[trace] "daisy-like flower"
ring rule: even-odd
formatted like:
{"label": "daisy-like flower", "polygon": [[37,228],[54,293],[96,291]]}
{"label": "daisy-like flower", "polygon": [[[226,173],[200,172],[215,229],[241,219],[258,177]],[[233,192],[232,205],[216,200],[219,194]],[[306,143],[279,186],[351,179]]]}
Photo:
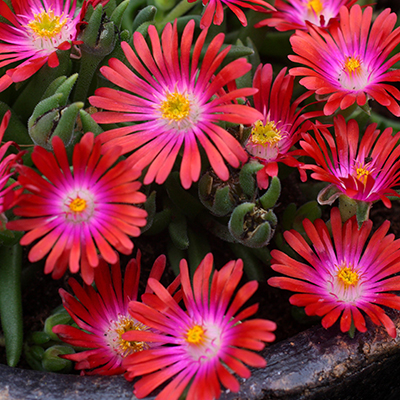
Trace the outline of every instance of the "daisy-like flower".
{"label": "daisy-like flower", "polygon": [[307,66],[290,69],[290,74],[294,76],[306,76],[299,81],[308,89],[315,91],[316,95],[326,98],[327,102],[324,108],[325,115],[332,115],[339,107],[343,110],[356,103],[360,106],[364,106],[369,98],[373,99],[385,107],[396,116],[400,116],[400,108],[397,101],[400,97],[400,91],[389,82],[400,82],[400,70],[389,70],[400,58],[400,52],[389,58],[390,54],[400,42],[400,26],[393,30],[398,17],[388,9],[382,11],[371,25],[373,11],[372,7],[366,7],[363,12],[358,4],[349,9],[343,6],[340,10],[340,22],[334,22],[328,31],[319,28],[311,25],[308,33],[298,30],[290,39],[293,50],[297,55],[289,55],[290,60]]}
{"label": "daisy-like flower", "polygon": [[[247,19],[243,11],[239,7],[246,8],[262,12],[266,12],[265,7],[271,10],[276,11],[272,5],[263,0],[202,0],[204,6],[206,7],[200,22],[200,26],[202,29],[209,28],[212,23],[215,25],[221,25],[224,18],[224,12],[223,7],[226,6],[235,14],[243,26],[247,26]],[[197,0],[187,0],[193,2]]]}
{"label": "daisy-like flower", "polygon": [[134,168],[125,160],[114,165],[120,155],[121,149],[117,147],[106,152],[101,157],[101,146],[99,142],[95,142],[93,133],[87,133],[74,148],[71,173],[64,144],[60,138],[54,137],[52,142],[54,154],[36,145],[31,158],[43,177],[28,166],[18,166],[18,182],[28,191],[22,194],[13,214],[24,218],[8,222],[7,228],[12,230],[29,231],[21,238],[20,245],[28,245],[37,240],[36,244],[29,250],[29,261],[36,262],[48,254],[45,265],[45,273],[52,273],[54,279],[60,278],[68,267],[73,274],[81,270],[84,281],[89,285],[93,280],[93,270],[99,263],[98,251],[108,263],[113,264],[118,261],[118,256],[112,247],[124,254],[132,254],[133,244],[129,236],[140,236],[140,227],[146,224],[146,211],[133,205],[146,201],[145,195],[138,191],[142,183],[136,181],[141,172]]}
{"label": "daisy-like flower", "polygon": [[276,9],[272,14],[271,18],[263,20],[256,24],[255,27],[271,26],[275,28],[279,31],[300,30],[308,30],[308,22],[322,28],[326,28],[330,26],[331,22],[339,17],[339,11],[342,5],[350,8],[357,0],[276,0],[274,5]]}
{"label": "daisy-like flower", "polygon": [[[101,258],[95,272],[94,280],[97,291],[91,286],[86,284],[81,286],[74,278],[70,278],[68,282],[74,293],[75,297],[62,289],[59,291],[65,308],[76,323],[81,329],[68,325],[56,325],[53,330],[63,341],[73,346],[83,347],[89,349],[84,351],[62,357],[76,362],[75,368],[88,375],[113,375],[123,373],[122,360],[128,355],[150,347],[144,342],[125,341],[121,336],[126,332],[132,330],[149,330],[146,326],[134,319],[128,312],[128,303],[133,300],[137,300],[140,277],[140,264],[141,256],[139,250],[136,259],[131,259],[126,268],[123,283],[119,261],[111,266],[111,275],[109,265]],[[150,276],[154,279],[160,279],[165,267],[166,256],[160,256],[154,263]],[[150,292],[148,285],[145,292]]]}
{"label": "daisy-like flower", "polygon": [[81,20],[82,15],[75,16],[76,1],[65,0],[11,0],[12,10],[4,0],[0,0],[0,8],[1,16],[9,22],[0,22],[0,37],[3,43],[0,43],[0,51],[1,57],[0,68],[13,63],[20,63],[14,68],[10,68],[0,79],[0,91],[4,90],[14,82],[20,82],[26,80],[34,74],[47,62],[49,66],[53,68],[58,66],[59,62],[56,52],[58,50],[68,50],[75,41],[77,33],[76,26]]}
{"label": "daisy-like flower", "polygon": [[124,41],[121,46],[133,71],[117,59],[110,59],[109,65],[101,68],[102,74],[116,85],[128,92],[124,92],[111,88],[99,88],[89,100],[92,105],[110,111],[96,113],[92,116],[98,124],[130,122],[134,124],[106,131],[98,136],[105,150],[117,145],[122,147],[125,153],[135,150],[129,158],[140,169],[149,166],[144,179],[144,184],[149,184],[154,181],[159,184],[165,182],[177,158],[179,151],[183,146],[183,155],[180,170],[181,181],[184,188],[189,188],[193,182],[199,179],[201,168],[201,162],[198,144],[203,147],[213,169],[222,180],[229,179],[229,171],[223,159],[236,168],[247,159],[247,154],[236,139],[224,129],[216,124],[220,121],[249,124],[260,118],[260,112],[247,106],[234,103],[234,99],[252,95],[256,90],[251,88],[233,89],[227,93],[223,89],[226,84],[232,88],[235,79],[243,75],[251,69],[251,65],[243,58],[233,61],[216,74],[216,71],[229,51],[229,46],[220,52],[224,39],[224,34],[219,34],[210,42],[200,66],[200,56],[208,30],[203,30],[195,43],[191,54],[195,23],[192,19],[186,26],[179,47],[176,21],[174,26],[167,24],[162,34],[161,42],[155,27],[150,24],[148,32],[152,46],[150,50],[142,34],[138,32],[134,33],[133,40],[135,51]]}
{"label": "daisy-like flower", "polygon": [[[282,69],[274,80],[272,67],[269,63],[258,67],[254,76],[253,87],[259,90],[254,96],[254,107],[264,115],[263,120],[258,120],[253,126],[245,147],[251,156],[265,166],[257,174],[258,185],[262,188],[267,188],[269,184],[269,177],[278,176],[278,161],[293,167],[298,167],[301,163],[293,156],[296,152],[291,150],[292,146],[299,140],[302,123],[310,118],[323,115],[322,112],[314,112],[302,113],[304,107],[298,108],[301,103],[311,95],[311,91],[304,94],[291,103],[294,78],[286,74],[286,68]],[[300,173],[305,176],[305,172],[300,169]]]}
{"label": "daisy-like flower", "polygon": [[247,282],[232,299],[243,273],[243,264],[241,260],[231,261],[218,271],[214,271],[211,282],[213,258],[209,253],[201,263],[194,274],[192,288],[186,261],[182,259],[180,267],[183,297],[186,308],[186,313],[158,281],[150,278],[148,283],[160,303],[164,303],[168,308],[162,313],[144,303],[134,302],[129,303],[130,312],[133,317],[150,328],[157,329],[159,333],[147,331],[131,331],[124,334],[123,339],[131,341],[143,341],[161,346],[130,355],[124,359],[123,366],[127,369],[126,378],[131,379],[138,376],[146,375],[134,385],[136,397],[142,398],[171,378],[172,379],[156,398],[160,399],[177,400],[187,386],[191,383],[186,399],[191,400],[212,400],[219,397],[221,392],[221,384],[236,393],[239,389],[239,381],[232,375],[232,371],[244,378],[248,378],[251,372],[243,363],[256,367],[265,367],[265,359],[250,350],[261,351],[264,347],[264,342],[271,342],[275,338],[272,332],[277,326],[274,322],[261,319],[242,321],[255,313],[258,305],[253,305],[239,311],[256,290],[258,285],[256,281]]}
{"label": "daisy-like flower", "polygon": [[400,271],[400,240],[394,240],[394,234],[386,235],[390,226],[389,221],[385,221],[379,229],[368,240],[372,227],[372,220],[367,220],[359,230],[355,216],[342,225],[339,209],[333,208],[331,212],[332,240],[327,225],[321,220],[316,220],[313,225],[307,218],[303,223],[305,231],[313,244],[312,249],[301,234],[293,230],[284,232],[285,240],[306,262],[300,262],[277,250],[272,251],[272,268],[287,277],[273,277],[268,280],[269,285],[296,292],[290,299],[291,304],[305,308],[306,315],[323,317],[322,324],[326,329],[340,319],[341,332],[348,332],[353,322],[356,329],[364,333],[367,329],[363,311],[376,325],[383,325],[391,337],[396,337],[396,326],[380,306],[400,309],[400,297],[391,292],[400,290],[400,278],[394,275]]}
{"label": "daisy-like flower", "polygon": [[325,204],[332,204],[336,198],[343,194],[352,199],[371,203],[381,199],[387,207],[391,207],[391,203],[387,196],[399,196],[392,188],[400,183],[400,148],[397,144],[400,139],[400,132],[392,137],[392,128],[387,128],[381,133],[376,128],[376,124],[369,125],[360,139],[359,124],[354,120],[350,120],[347,124],[343,116],[339,115],[334,120],[335,138],[324,125],[316,124],[314,129],[315,139],[309,133],[303,133],[303,139],[300,143],[305,155],[312,157],[318,165],[307,164],[303,167],[312,171],[311,177],[331,184],[320,193],[319,198],[324,197],[328,193],[332,194]]}

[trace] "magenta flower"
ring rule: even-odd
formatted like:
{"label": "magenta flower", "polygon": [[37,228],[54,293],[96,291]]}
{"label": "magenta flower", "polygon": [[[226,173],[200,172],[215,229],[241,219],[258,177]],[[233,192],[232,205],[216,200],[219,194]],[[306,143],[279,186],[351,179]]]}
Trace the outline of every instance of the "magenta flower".
{"label": "magenta flower", "polygon": [[307,66],[290,69],[290,74],[294,76],[305,76],[299,82],[308,89],[315,91],[316,95],[326,98],[327,102],[324,108],[325,115],[331,115],[339,108],[343,110],[356,103],[360,106],[364,106],[369,98],[373,99],[385,107],[396,116],[400,116],[400,108],[397,100],[400,100],[400,91],[389,83],[400,81],[400,70],[389,70],[400,58],[400,52],[390,57],[391,53],[400,42],[400,26],[393,30],[396,24],[397,16],[388,9],[382,11],[371,25],[373,11],[371,7],[366,7],[363,12],[359,5],[355,5],[349,10],[343,6],[340,10],[340,22],[333,23],[328,32],[312,25],[309,32],[297,31],[290,39],[293,50],[297,55],[288,56],[290,60]]}
{"label": "magenta flower", "polygon": [[255,292],[259,283],[255,281],[248,282],[235,293],[243,273],[243,264],[241,260],[231,261],[218,271],[214,271],[210,286],[210,278],[212,271],[213,257],[209,253],[201,263],[194,274],[192,288],[186,261],[182,259],[180,267],[183,297],[187,312],[183,311],[165,288],[156,280],[150,278],[148,283],[160,303],[164,303],[166,307],[162,313],[148,305],[133,301],[129,305],[131,315],[140,322],[160,332],[140,331],[131,331],[124,334],[122,339],[130,341],[143,341],[160,346],[129,355],[123,360],[123,365],[127,370],[127,379],[145,375],[142,379],[135,383],[135,395],[140,398],[145,397],[157,387],[172,379],[156,398],[160,399],[177,400],[191,381],[186,399],[191,400],[212,400],[219,397],[221,392],[220,384],[235,392],[239,391],[239,381],[231,374],[233,372],[246,379],[252,374],[243,363],[256,367],[265,367],[265,359],[249,350],[261,351],[264,347],[264,342],[272,342],[275,337],[272,332],[276,327],[275,323],[267,320],[257,319],[241,322],[257,312],[257,305],[253,305],[238,311]]}
{"label": "magenta flower", "polygon": [[[219,25],[223,22],[224,16],[224,6],[228,7],[236,16],[243,26],[247,26],[247,19],[243,11],[239,7],[247,8],[255,11],[266,12],[265,7],[271,10],[275,10],[274,6],[263,0],[202,0],[204,6],[206,7],[200,22],[200,29],[209,28],[211,24]],[[196,0],[187,0],[190,2],[194,2]]]}
{"label": "magenta flower", "polygon": [[254,26],[259,27],[268,26],[273,27],[279,31],[298,30],[308,30],[308,22],[322,28],[328,28],[333,20],[338,19],[341,6],[351,7],[358,0],[276,0],[274,5],[277,11],[271,13],[272,17],[261,21]]}
{"label": "magenta flower", "polygon": [[[73,346],[83,347],[89,349],[73,354],[61,356],[76,362],[75,369],[79,370],[88,375],[112,375],[124,373],[125,369],[121,365],[123,359],[128,355],[150,347],[144,342],[132,342],[122,339],[123,333],[132,330],[147,330],[150,329],[133,318],[128,311],[128,301],[137,300],[140,277],[140,266],[141,255],[139,250],[136,259],[131,259],[126,268],[123,283],[119,261],[111,266],[111,271],[104,259],[100,258],[98,266],[95,270],[94,280],[97,291],[90,285],[84,284],[82,288],[73,277],[68,281],[74,293],[75,297],[60,288],[60,293],[64,307],[68,312],[80,329],[69,325],[56,325],[53,330],[63,341]],[[160,279],[165,267],[166,256],[161,256],[155,261],[150,275],[155,279]],[[150,292],[148,285],[145,292]]]}
{"label": "magenta flower", "polygon": [[28,191],[22,195],[14,214],[23,218],[9,222],[6,227],[11,230],[28,231],[21,239],[21,245],[28,245],[37,240],[36,244],[29,250],[29,261],[35,262],[48,255],[45,265],[45,273],[52,273],[53,278],[58,279],[63,275],[68,266],[73,274],[80,269],[84,281],[89,285],[93,280],[93,270],[99,263],[98,251],[108,263],[113,264],[118,261],[118,256],[112,247],[124,254],[132,254],[133,244],[129,236],[140,236],[140,228],[146,224],[146,211],[133,205],[146,201],[145,195],[138,191],[142,184],[136,180],[142,172],[132,168],[127,160],[114,165],[121,153],[121,148],[116,147],[100,155],[101,146],[99,142],[95,142],[93,133],[87,133],[74,148],[71,172],[63,142],[59,137],[54,137],[52,143],[55,155],[36,145],[31,158],[43,177],[27,166],[18,166],[18,182]]}
{"label": "magenta flower", "polygon": [[[308,92],[300,96],[292,103],[293,88],[294,78],[286,74],[286,68],[281,69],[274,81],[272,67],[269,63],[256,69],[252,86],[259,90],[254,96],[254,107],[263,114],[263,119],[255,122],[245,146],[251,157],[258,160],[265,167],[257,173],[258,186],[266,189],[269,185],[269,177],[278,176],[278,161],[295,168],[302,164],[294,157],[296,151],[291,150],[298,140],[303,129],[302,124],[310,118],[323,115],[322,111],[302,113],[305,107],[298,108],[301,103],[313,93]],[[305,172],[300,169],[300,173],[305,176]]]}
{"label": "magenta flower", "polygon": [[304,168],[312,170],[311,177],[331,184],[322,193],[332,192],[332,197],[328,200],[328,204],[332,204],[339,195],[344,194],[352,199],[371,203],[381,199],[387,207],[391,207],[391,203],[387,196],[399,196],[392,188],[400,183],[400,148],[397,144],[400,139],[400,132],[392,136],[392,128],[387,128],[381,133],[376,128],[376,124],[369,125],[360,140],[360,134],[358,124],[355,120],[351,120],[346,124],[344,117],[340,115],[334,119],[335,138],[324,125],[318,124],[314,127],[315,139],[309,134],[303,134],[304,141],[300,141],[304,154],[314,159],[317,165],[305,165]]}
{"label": "magenta flower", "polygon": [[65,0],[11,0],[13,11],[4,0],[0,0],[0,8],[1,16],[9,22],[0,22],[0,35],[2,42],[0,46],[0,68],[15,63],[20,63],[14,68],[10,68],[0,79],[0,92],[4,90],[14,82],[20,82],[26,80],[34,74],[47,62],[49,66],[53,68],[59,65],[56,50],[68,50],[75,41],[77,33],[76,26],[82,20],[80,15],[75,16],[76,1]]}
{"label": "magenta flower", "polygon": [[[7,219],[3,213],[14,205],[18,201],[19,197],[23,190],[22,188],[14,190],[18,184],[17,182],[11,184],[7,186],[10,178],[14,173],[13,169],[20,160],[23,153],[13,154],[13,153],[6,155],[13,142],[9,141],[0,146],[0,219],[0,230],[5,229],[2,225]],[[8,125],[11,115],[11,111],[7,111],[3,117],[0,126],[0,142],[3,143],[3,137]]]}
{"label": "magenta flower", "polygon": [[400,297],[392,292],[400,290],[400,279],[396,275],[400,270],[400,240],[394,240],[394,234],[386,235],[390,226],[389,221],[385,221],[379,229],[368,239],[372,226],[372,221],[368,220],[358,229],[356,218],[350,218],[343,226],[338,208],[333,208],[331,213],[332,241],[327,225],[321,220],[316,220],[313,225],[308,219],[304,220],[303,225],[308,237],[314,245],[312,249],[301,234],[293,230],[284,232],[285,240],[307,263],[298,261],[277,250],[271,252],[273,269],[287,276],[269,278],[268,283],[272,286],[297,292],[290,299],[290,303],[304,308],[307,315],[315,315],[323,317],[322,324],[325,328],[330,328],[339,318],[341,331],[348,332],[353,321],[355,328],[361,332],[365,332],[367,328],[363,312],[377,325],[383,325],[391,337],[396,337],[396,326],[380,306],[400,309]]}
{"label": "magenta flower", "polygon": [[229,179],[229,171],[223,160],[236,168],[247,159],[247,155],[237,140],[217,123],[221,121],[248,124],[261,117],[259,112],[247,106],[236,104],[233,100],[240,97],[251,95],[256,91],[252,88],[236,89],[225,92],[223,86],[234,87],[234,80],[251,70],[251,66],[244,58],[233,61],[216,73],[229,50],[229,46],[220,52],[224,38],[224,34],[218,34],[210,43],[200,66],[200,55],[208,30],[203,30],[196,42],[191,53],[195,23],[192,19],[185,27],[179,48],[176,23],[173,27],[168,23],[162,34],[161,43],[155,27],[151,25],[148,31],[152,47],[151,51],[140,32],[134,32],[134,50],[125,42],[121,43],[122,48],[133,71],[117,59],[110,59],[109,65],[101,68],[102,75],[127,92],[104,87],[96,90],[95,95],[89,98],[91,105],[110,111],[96,113],[91,116],[100,124],[127,122],[132,124],[104,132],[98,136],[105,150],[117,145],[123,148],[124,153],[135,151],[129,158],[134,165],[140,169],[150,166],[144,178],[144,184],[149,184],[154,181],[159,184],[164,183],[172,169],[182,147],[183,153],[180,170],[181,181],[184,188],[189,188],[193,182],[199,179],[201,168],[199,144],[203,147],[213,169],[222,180]]}

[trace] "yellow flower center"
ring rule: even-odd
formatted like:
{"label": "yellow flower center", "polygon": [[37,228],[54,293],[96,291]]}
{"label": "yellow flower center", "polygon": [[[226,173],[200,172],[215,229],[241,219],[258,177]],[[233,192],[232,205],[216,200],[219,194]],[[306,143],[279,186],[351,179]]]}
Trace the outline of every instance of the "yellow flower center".
{"label": "yellow flower center", "polygon": [[69,205],[70,210],[75,213],[79,213],[85,210],[87,206],[87,201],[79,197],[78,197],[71,201],[71,203]]}
{"label": "yellow flower center", "polygon": [[187,331],[186,336],[186,340],[188,343],[195,344],[201,344],[204,340],[204,330],[201,326],[197,325],[195,325],[195,326]]}
{"label": "yellow flower center", "polygon": [[163,101],[161,105],[162,115],[163,118],[173,121],[180,121],[188,116],[190,111],[190,102],[188,97],[176,92],[170,93],[166,96],[167,100]]}
{"label": "yellow flower center", "polygon": [[34,19],[27,24],[38,37],[50,39],[58,35],[61,31],[64,26],[67,22],[67,17],[61,21],[63,15],[58,16],[54,14],[53,10],[49,10],[48,12],[44,11],[40,13],[34,15]]}
{"label": "yellow flower center", "polygon": [[149,329],[144,325],[137,321],[121,315],[115,323],[115,327],[110,328],[111,336],[113,341],[112,345],[117,352],[122,356],[126,356],[135,352],[141,351],[146,349],[150,346],[145,342],[129,341],[122,339],[122,335],[127,332],[132,331],[141,331]]}
{"label": "yellow flower center", "polygon": [[346,286],[344,287],[352,286],[356,285],[360,278],[357,272],[353,270],[353,269],[346,266],[343,266],[338,270],[337,274],[338,280]]}
{"label": "yellow flower center", "polygon": [[323,4],[321,0],[308,0],[307,4],[307,8],[311,11],[316,12],[314,13],[319,14],[322,12],[323,8]]}
{"label": "yellow flower center", "polygon": [[251,140],[253,143],[263,145],[267,143],[271,145],[278,143],[282,139],[281,132],[276,126],[273,121],[269,122],[265,125],[259,120],[255,124],[252,130],[251,135]]}
{"label": "yellow flower center", "polygon": [[370,173],[370,171],[364,167],[358,167],[356,170],[356,178],[361,181],[365,186],[367,179],[367,178]]}
{"label": "yellow flower center", "polygon": [[345,62],[344,67],[350,75],[351,74],[356,74],[360,72],[361,68],[361,63],[362,63],[359,57],[354,57],[350,56],[348,57],[347,57]]}

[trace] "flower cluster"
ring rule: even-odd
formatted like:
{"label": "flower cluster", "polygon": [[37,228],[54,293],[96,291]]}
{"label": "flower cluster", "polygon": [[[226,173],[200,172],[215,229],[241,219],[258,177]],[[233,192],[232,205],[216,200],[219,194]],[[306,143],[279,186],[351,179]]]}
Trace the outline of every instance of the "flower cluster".
{"label": "flower cluster", "polygon": [[[252,367],[265,367],[265,358],[258,352],[275,339],[276,324],[265,318],[269,310],[257,308],[263,297],[257,281],[293,292],[290,303],[321,319],[325,329],[339,321],[341,332],[359,335],[373,325],[383,325],[391,338],[396,337],[396,322],[388,308],[400,309],[399,292],[400,252],[399,231],[389,235],[389,220],[374,229],[370,218],[375,210],[391,213],[400,197],[400,124],[390,118],[400,115],[400,53],[396,51],[400,38],[396,12],[352,0],[275,0],[181,0],[147,0],[140,2],[97,0],[0,0],[0,314],[9,365],[17,365],[24,345],[26,359],[34,368],[66,372],[62,363],[74,364],[81,374],[122,375],[133,382],[135,396],[142,398],[158,390],[157,399],[217,400],[224,389],[238,393],[241,379],[249,379]],[[73,293],[59,289],[64,309],[49,318],[60,322],[23,342],[20,271],[29,276],[36,265],[55,280],[65,276]],[[149,259],[156,259],[148,275],[140,273]],[[247,303],[255,294],[257,305]],[[271,277],[271,268],[282,275]],[[214,257],[222,267],[214,269]]]}

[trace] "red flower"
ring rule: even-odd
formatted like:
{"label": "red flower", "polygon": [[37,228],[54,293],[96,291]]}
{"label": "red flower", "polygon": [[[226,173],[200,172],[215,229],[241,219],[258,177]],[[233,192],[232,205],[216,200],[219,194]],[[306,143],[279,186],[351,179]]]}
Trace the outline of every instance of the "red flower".
{"label": "red flower", "polygon": [[[53,328],[53,332],[57,334],[61,340],[73,346],[83,347],[89,349],[74,354],[61,356],[76,362],[75,368],[88,375],[111,375],[124,373],[125,369],[121,365],[123,359],[128,355],[150,347],[146,342],[125,341],[121,336],[126,332],[132,330],[146,330],[150,329],[133,318],[128,311],[128,302],[138,299],[138,290],[140,278],[141,261],[141,255],[139,250],[136,259],[131,259],[126,268],[123,283],[119,261],[111,266],[111,272],[106,262],[101,258],[95,272],[94,280],[97,291],[90,285],[85,284],[81,287],[74,278],[69,278],[69,283],[74,293],[75,297],[64,290],[60,289],[63,305],[80,329],[69,325],[58,325]],[[159,280],[165,268],[166,256],[160,256],[154,263],[150,276],[154,279]],[[146,293],[151,291],[147,285]]]}
{"label": "red flower", "polygon": [[400,58],[400,52],[391,57],[391,53],[400,42],[400,26],[393,30],[396,24],[397,16],[388,9],[381,12],[371,26],[373,9],[369,6],[362,11],[360,5],[354,5],[350,10],[346,7],[340,8],[340,22],[334,22],[328,31],[310,25],[310,32],[297,31],[290,39],[293,50],[297,55],[288,56],[290,60],[307,66],[290,69],[290,74],[294,76],[306,76],[299,81],[308,89],[313,90],[319,96],[326,98],[327,102],[324,108],[325,115],[332,115],[339,107],[343,110],[356,103],[360,106],[365,105],[368,99],[372,98],[385,107],[395,115],[400,117],[400,106],[396,100],[400,100],[400,91],[389,82],[400,82],[400,70],[389,70]]}
{"label": "red flower", "polygon": [[[302,113],[305,107],[298,108],[300,104],[312,94],[310,91],[300,96],[292,103],[293,88],[294,78],[289,75],[285,75],[287,68],[283,68],[273,81],[273,70],[270,64],[257,67],[252,86],[259,90],[254,96],[254,107],[263,114],[263,118],[255,123],[245,146],[250,155],[265,166],[257,174],[258,185],[262,188],[267,188],[269,184],[269,178],[278,175],[278,161],[295,168],[302,164],[294,156],[297,152],[292,150],[293,145],[297,142],[304,127],[303,122],[311,118],[323,115],[321,111]],[[300,173],[305,176],[304,171],[300,169]]]}
{"label": "red flower", "polygon": [[[315,125],[315,139],[309,134],[303,134],[304,141],[300,141],[304,154],[314,159],[318,165],[308,164],[303,167],[313,171],[311,178],[332,184],[322,191],[335,193],[329,201],[330,205],[340,194],[344,194],[352,199],[371,203],[381,199],[387,207],[391,207],[391,203],[387,196],[399,196],[392,188],[400,183],[400,147],[397,143],[400,139],[400,132],[392,136],[392,128],[387,128],[381,133],[376,128],[376,124],[369,125],[360,139],[360,134],[358,124],[355,120],[351,120],[346,124],[344,117],[340,115],[334,119],[335,137],[324,125],[319,124]],[[332,186],[337,190],[331,191]]]}
{"label": "red flower", "polygon": [[301,234],[293,230],[284,232],[287,243],[305,260],[300,262],[277,250],[272,251],[272,269],[287,276],[269,278],[268,283],[272,286],[297,292],[290,299],[291,304],[305,308],[306,315],[323,317],[322,324],[326,329],[340,319],[341,332],[348,332],[353,322],[356,329],[362,332],[367,330],[365,319],[361,311],[367,314],[373,323],[384,326],[391,337],[396,338],[396,326],[380,306],[383,306],[400,310],[400,297],[393,292],[400,290],[400,282],[398,274],[400,270],[400,240],[394,240],[394,234],[386,235],[390,226],[387,220],[368,240],[372,227],[372,220],[367,220],[359,230],[355,217],[350,219],[343,225],[338,208],[332,208],[331,216],[332,240],[327,225],[321,220],[316,220],[313,225],[307,218],[303,223],[306,234],[313,244],[312,249]]}

